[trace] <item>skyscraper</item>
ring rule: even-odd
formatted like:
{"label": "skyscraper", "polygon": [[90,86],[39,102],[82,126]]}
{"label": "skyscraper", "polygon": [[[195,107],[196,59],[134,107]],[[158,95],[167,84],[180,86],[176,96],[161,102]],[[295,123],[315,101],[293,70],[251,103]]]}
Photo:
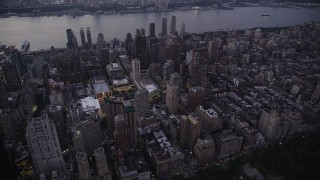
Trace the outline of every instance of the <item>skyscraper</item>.
{"label": "skyscraper", "polygon": [[101,51],[101,63],[102,67],[106,67],[106,65],[110,63],[110,49],[108,48],[102,48]]}
{"label": "skyscraper", "polygon": [[15,92],[21,89],[21,81],[22,83],[21,76],[21,71],[19,59],[19,56],[12,54],[10,54],[9,58],[5,59],[5,60],[0,62],[0,77],[4,87],[4,90],[8,92]]}
{"label": "skyscraper", "polygon": [[66,30],[68,42],[67,43],[67,47],[68,49],[72,49],[75,50],[76,54],[78,54],[78,45],[77,40],[72,30],[70,29],[68,29]]}
{"label": "skyscraper", "polygon": [[47,114],[44,114],[42,117],[32,118],[29,119],[27,124],[26,131],[26,137],[28,146],[30,150],[31,155],[38,174],[45,173],[50,173],[55,170],[60,171],[58,172],[63,173],[65,169],[65,162],[64,162],[56,129],[53,121],[49,118]]}
{"label": "skyscraper", "polygon": [[[65,138],[66,134],[67,128],[64,118],[63,111],[62,107],[59,105],[50,105],[48,111],[48,115],[51,120],[55,123],[57,132],[58,138],[61,139]],[[67,143],[61,143],[62,150],[63,149],[65,149],[67,145],[65,144]]]}
{"label": "skyscraper", "polygon": [[174,62],[174,66],[175,72],[178,72],[180,68],[181,59],[182,47],[181,43],[178,42],[174,40],[173,40],[168,43],[168,59],[172,59]]}
{"label": "skyscraper", "polygon": [[75,35],[73,35],[72,44],[73,42],[73,48],[75,52],[75,55],[78,55],[78,46],[77,39]]}
{"label": "skyscraper", "polygon": [[174,74],[174,64],[173,60],[169,59],[168,59],[166,63],[163,64],[162,69],[162,78],[165,80],[169,80],[170,78],[170,76],[173,72]]}
{"label": "skyscraper", "polygon": [[89,27],[88,26],[86,30],[87,36],[87,41],[88,39],[87,43],[90,48],[92,45],[92,41],[91,32]]}
{"label": "skyscraper", "polygon": [[127,137],[130,137],[130,133],[128,123],[127,123],[125,118],[123,114],[117,114],[119,115],[115,116],[115,142],[117,150],[126,150],[130,149],[130,138]]}
{"label": "skyscraper", "polygon": [[201,82],[200,80],[208,74],[206,74],[207,70],[208,55],[208,51],[206,48],[203,48],[199,49],[193,49],[192,52],[192,60],[190,68],[191,72],[190,74],[193,87],[194,86],[201,85],[202,80]]}
{"label": "skyscraper", "polygon": [[199,86],[195,86],[197,87],[193,87],[189,88],[188,95],[188,106],[189,110],[193,111],[195,110],[197,106],[202,105],[203,105],[204,97],[204,88]]}
{"label": "skyscraper", "polygon": [[164,64],[167,60],[167,56],[168,52],[166,46],[166,38],[164,37],[160,37],[159,39],[158,37],[159,47],[159,52],[158,61],[160,64]]}
{"label": "skyscraper", "polygon": [[133,99],[129,100],[127,100],[123,101],[123,114],[125,118],[125,120],[129,128],[129,136],[127,137],[130,137],[130,147],[135,147],[137,142],[137,128],[135,114],[135,109],[133,103]]}
{"label": "skyscraper", "polygon": [[108,166],[108,165],[104,149],[102,148],[104,147],[100,147],[95,150],[94,151],[94,152],[96,163],[98,174],[106,180],[112,180],[111,172]]}
{"label": "skyscraper", "polygon": [[155,37],[155,23],[150,23],[149,26],[149,37]]}
{"label": "skyscraper", "polygon": [[67,44],[67,48],[69,49],[73,49],[73,39],[74,35],[72,30],[71,29],[67,29],[66,31],[67,35],[67,41],[68,39]]}
{"label": "skyscraper", "polygon": [[180,122],[180,133],[179,137],[180,145],[189,149],[193,149],[193,148],[196,143],[196,142],[200,135],[201,129],[201,124],[199,121],[198,117],[194,114],[190,114],[188,117],[182,116],[182,118]]}
{"label": "skyscraper", "polygon": [[155,36],[147,38],[148,56],[148,66],[150,66],[150,64],[154,63],[158,63],[159,61],[160,44],[158,41],[158,38]]}
{"label": "skyscraper", "polygon": [[134,96],[134,105],[137,118],[143,115],[147,115],[149,110],[149,103],[148,99],[149,93],[145,88],[142,89],[137,91],[135,95]]}
{"label": "skyscraper", "polygon": [[137,30],[137,32],[134,41],[135,52],[134,55],[135,55],[134,57],[140,60],[140,67],[143,71],[144,70],[148,69],[147,54],[147,44],[146,37],[145,37],[143,32],[141,28],[141,32]]}
{"label": "skyscraper", "polygon": [[[96,148],[101,146],[102,142],[101,136],[100,123],[98,120],[94,119],[91,120],[78,122],[76,125],[76,130],[73,140],[75,147],[76,152],[81,152],[82,149],[81,148],[84,147],[85,152],[91,155]],[[82,143],[84,144],[82,146],[81,142]],[[80,148],[78,148],[79,145]],[[75,145],[77,144],[78,146]],[[82,137],[82,141],[81,140]]]}
{"label": "skyscraper", "polygon": [[105,48],[106,48],[107,44],[105,40],[104,41],[104,37],[102,33],[100,33],[99,32],[97,41],[96,45],[96,49],[97,55],[101,60],[102,58],[102,49]]}
{"label": "skyscraper", "polygon": [[164,36],[167,34],[167,19],[166,18],[162,18],[162,31],[161,35]]}
{"label": "skyscraper", "polygon": [[107,123],[107,133],[109,137],[113,138],[114,134],[113,135],[115,128],[115,116],[121,113],[122,113],[122,103],[123,99],[120,97],[116,98],[114,97],[105,100],[105,108]]}
{"label": "skyscraper", "polygon": [[166,91],[166,105],[170,113],[177,113],[178,95],[179,88],[180,84],[180,77],[178,73],[175,73],[170,75],[170,80],[167,84]]}
{"label": "skyscraper", "polygon": [[87,158],[87,154],[83,152],[79,153],[77,153],[76,156],[77,164],[78,168],[79,180],[87,180],[91,179],[91,174],[89,166],[89,163]]}
{"label": "skyscraper", "polygon": [[212,64],[218,61],[219,59],[220,54],[222,53],[223,42],[220,38],[216,38],[212,41],[209,41],[209,45],[208,49],[209,55],[209,63]]}
{"label": "skyscraper", "polygon": [[177,34],[176,33],[176,17],[174,16],[172,16],[170,29],[170,33],[173,35]]}
{"label": "skyscraper", "polygon": [[127,33],[125,41],[125,48],[127,52],[127,56],[131,56],[130,57],[133,55],[132,52],[133,54],[132,50],[133,46],[133,42],[132,35],[129,33]]}
{"label": "skyscraper", "polygon": [[155,25],[154,23],[150,23],[149,26],[149,36],[146,38],[147,42],[147,46],[148,60],[147,62],[148,66],[153,63],[158,63],[159,51],[160,45],[158,41],[158,39],[155,34]]}
{"label": "skyscraper", "polygon": [[181,35],[183,35],[185,34],[185,24],[184,21],[181,25],[181,33],[180,31]]}
{"label": "skyscraper", "polygon": [[133,59],[132,62],[132,76],[133,80],[139,79],[140,77],[140,60],[138,59]]}
{"label": "skyscraper", "polygon": [[80,29],[81,43],[82,47],[85,47],[86,44],[85,39],[85,35],[84,30],[85,29],[81,28]]}
{"label": "skyscraper", "polygon": [[141,28],[140,32],[142,37],[145,37],[145,29],[143,28]]}

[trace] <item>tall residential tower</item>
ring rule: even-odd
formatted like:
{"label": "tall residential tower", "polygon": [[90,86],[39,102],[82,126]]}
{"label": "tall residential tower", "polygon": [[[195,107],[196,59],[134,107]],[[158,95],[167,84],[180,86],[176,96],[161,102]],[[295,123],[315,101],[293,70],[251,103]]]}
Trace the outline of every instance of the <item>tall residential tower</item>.
{"label": "tall residential tower", "polygon": [[46,113],[42,117],[32,118],[29,119],[26,129],[26,137],[28,146],[30,150],[34,165],[38,174],[45,173],[50,173],[55,170],[56,170],[62,173],[65,169],[65,162],[64,162],[57,133],[54,122],[50,119]]}

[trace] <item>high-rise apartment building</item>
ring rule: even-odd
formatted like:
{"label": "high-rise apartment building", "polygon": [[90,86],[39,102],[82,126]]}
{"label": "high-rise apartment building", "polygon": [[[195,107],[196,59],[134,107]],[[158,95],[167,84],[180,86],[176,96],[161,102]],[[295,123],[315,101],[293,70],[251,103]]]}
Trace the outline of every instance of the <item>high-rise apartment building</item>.
{"label": "high-rise apartment building", "polygon": [[143,115],[147,115],[149,111],[149,91],[144,88],[142,89],[137,91],[135,95],[134,96],[134,102],[135,112],[137,117],[141,117]]}
{"label": "high-rise apartment building", "polygon": [[143,28],[140,29],[141,35],[143,37],[145,37],[145,29]]}
{"label": "high-rise apartment building", "polygon": [[125,118],[125,120],[129,128],[129,134],[131,134],[127,137],[130,137],[130,147],[135,147],[137,143],[137,127],[136,120],[135,109],[133,103],[133,99],[129,100],[127,100],[123,101],[123,104],[122,111]]}
{"label": "high-rise apartment building", "polygon": [[98,170],[98,175],[102,177],[105,180],[112,180],[112,177],[110,169],[109,169],[107,161],[105,152],[103,148],[104,147],[100,147],[95,150],[94,149],[94,154],[96,162],[97,172]]}
{"label": "high-rise apartment building", "polygon": [[85,47],[86,43],[85,38],[85,33],[83,28],[80,28],[80,32],[81,42],[81,46],[84,47]]}
{"label": "high-rise apartment building", "polygon": [[204,139],[198,139],[195,146],[194,145],[193,151],[195,156],[196,156],[198,164],[200,164],[204,163],[209,162],[212,160],[213,160],[215,153],[215,143],[211,136],[209,136]]}
{"label": "high-rise apartment building", "polygon": [[140,65],[142,70],[146,70],[149,66],[148,62],[147,61],[147,44],[146,37],[144,35],[144,30],[138,31],[138,29],[134,40],[134,47],[135,51],[134,53],[134,57],[140,60]]}
{"label": "high-rise apartment building", "polygon": [[206,109],[202,106],[201,105],[196,108],[196,112],[195,112],[199,117],[201,121],[202,125],[202,128],[208,132],[210,132],[220,130],[223,128],[222,125],[223,124],[221,119],[218,117],[218,113],[213,110],[212,108]]}
{"label": "high-rise apartment building", "polygon": [[158,41],[158,39],[155,34],[155,25],[154,23],[150,23],[149,26],[149,36],[146,38],[147,42],[147,46],[148,62],[147,60],[148,66],[153,63],[158,63],[159,55],[160,45]]}
{"label": "high-rise apartment building", "polygon": [[116,148],[119,150],[126,150],[130,149],[130,133],[128,123],[127,123],[125,118],[123,114],[117,114],[119,115],[115,116],[115,140]]}
{"label": "high-rise apartment building", "polygon": [[178,97],[180,85],[180,81],[181,81],[180,77],[178,73],[174,73],[170,75],[170,80],[167,84],[166,89],[166,105],[170,113],[177,113]]}
{"label": "high-rise apartment building", "polygon": [[185,34],[185,23],[182,23],[181,25],[181,29],[180,34],[183,35]]}
{"label": "high-rise apartment building", "polygon": [[170,75],[174,73],[174,61],[170,59],[168,59],[166,63],[163,64],[162,69],[162,76],[163,80],[168,80],[170,79]]}
{"label": "high-rise apartment building", "polygon": [[149,37],[155,37],[156,36],[155,33],[155,23],[150,23],[149,26]]}
{"label": "high-rise apartment building", "polygon": [[58,136],[54,122],[50,119],[46,113],[42,117],[32,118],[29,119],[27,124],[26,131],[26,136],[27,142],[36,170],[38,174],[45,173],[50,173],[55,170],[63,173],[65,169],[65,163],[63,159],[62,153],[59,141]]}
{"label": "high-rise apartment building", "polygon": [[[50,105],[48,111],[48,115],[49,117],[55,124],[58,136],[60,140],[64,139],[66,136],[67,128],[66,123],[64,118],[62,106],[58,105]],[[66,143],[61,142],[61,145],[62,149],[66,148]]]}
{"label": "high-rise apartment building", "polygon": [[176,17],[174,16],[172,16],[170,29],[170,33],[173,35],[177,34],[176,33]]}
{"label": "high-rise apartment building", "polygon": [[130,56],[130,58],[133,54],[132,49],[133,51],[133,41],[131,33],[127,33],[125,41],[125,48],[127,52],[127,56]]}
{"label": "high-rise apartment building", "polygon": [[189,88],[188,95],[188,108],[193,111],[195,110],[197,106],[202,105],[203,105],[204,99],[204,88],[199,86],[195,86],[197,87],[193,87]]}
{"label": "high-rise apartment building", "polygon": [[189,149],[193,149],[194,146],[196,142],[200,135],[201,129],[201,124],[199,121],[198,117],[194,114],[191,114],[187,117],[183,116],[181,117],[180,126],[180,133],[179,137],[180,145]]}
{"label": "high-rise apartment building", "polygon": [[167,33],[167,19],[166,18],[162,18],[162,29],[161,36],[165,36]]}
{"label": "high-rise apartment building", "polygon": [[[73,139],[75,151],[78,152],[85,152],[91,155],[95,149],[101,146],[102,142],[101,132],[100,127],[100,122],[95,119],[91,119],[93,120],[82,121],[77,123],[76,126],[76,130]],[[82,149],[84,146],[84,151]]]}
{"label": "high-rise apartment building", "polygon": [[193,49],[192,51],[192,55],[191,70],[190,76],[191,76],[192,85],[194,86],[201,85],[202,80],[207,74],[206,75],[207,70],[206,70],[208,59],[208,50],[205,48],[202,48],[198,49]]}
{"label": "high-rise apartment building", "polygon": [[223,41],[219,38],[215,38],[214,40],[209,42],[208,52],[209,54],[209,63],[212,64],[218,61],[221,54],[223,45]]}
{"label": "high-rise apartment building", "polygon": [[105,100],[105,104],[104,108],[106,113],[107,125],[107,133],[109,137],[113,138],[115,129],[115,116],[121,113],[122,113],[122,103],[123,99],[119,97],[120,98],[110,98]]}
{"label": "high-rise apartment building", "polygon": [[175,72],[179,72],[181,60],[182,47],[181,43],[180,43],[175,40],[171,40],[170,42],[169,40],[168,47],[168,59],[170,59],[174,61],[174,68]]}
{"label": "high-rise apartment building", "polygon": [[102,33],[100,33],[99,32],[97,41],[96,45],[96,49],[97,55],[101,60],[102,58],[103,53],[102,52],[103,48],[106,48],[107,46],[107,44],[105,40],[104,41],[104,37]]}
{"label": "high-rise apartment building", "polygon": [[[20,60],[18,56],[13,54],[11,54],[8,58],[3,61],[0,62],[0,76],[2,84],[5,87],[2,87],[5,91],[10,92],[15,92],[21,89],[21,71]],[[18,52],[17,52],[18,54],[20,53]]]}
{"label": "high-rise apartment building", "polygon": [[263,109],[261,115],[258,125],[259,130],[267,139],[271,140],[275,140],[286,136],[288,132],[290,126],[288,122],[281,119],[278,112],[276,110],[272,110],[270,111],[267,109]]}
{"label": "high-rise apartment building", "polygon": [[138,59],[133,59],[132,62],[132,76],[133,80],[139,79],[140,77],[140,60]]}
{"label": "high-rise apartment building", "polygon": [[67,29],[66,31],[67,35],[67,48],[69,49],[73,49],[74,48],[73,45],[73,40],[74,34],[72,30],[71,29]]}
{"label": "high-rise apartment building", "polygon": [[240,151],[243,139],[243,137],[242,136],[238,136],[236,133],[232,132],[223,132],[222,134],[218,135],[215,139],[217,155],[218,158],[222,158],[236,153]]}
{"label": "high-rise apartment building", "polygon": [[89,27],[88,26],[86,30],[87,36],[87,43],[90,48],[92,45],[92,41],[91,32]]}
{"label": "high-rise apartment building", "polygon": [[87,157],[87,154],[83,152],[79,152],[81,153],[77,153],[76,156],[77,163],[78,169],[78,176],[79,180],[90,180],[91,178],[91,174],[89,164]]}

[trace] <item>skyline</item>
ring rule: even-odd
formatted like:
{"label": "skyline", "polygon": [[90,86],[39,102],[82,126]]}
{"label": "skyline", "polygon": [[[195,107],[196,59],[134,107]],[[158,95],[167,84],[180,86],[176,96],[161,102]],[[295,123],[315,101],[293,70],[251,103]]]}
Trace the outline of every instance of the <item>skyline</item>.
{"label": "skyline", "polygon": [[[95,42],[99,33],[103,34],[107,42],[111,41],[114,37],[123,41],[127,33],[134,34],[136,28],[142,28],[149,29],[149,23],[155,23],[156,36],[161,30],[162,18],[170,19],[173,14],[177,19],[177,30],[180,30],[183,21],[186,27],[186,32],[195,33],[203,33],[223,29],[227,30],[232,29],[245,29],[259,27],[287,26],[309,22],[310,19],[315,20],[320,19],[320,16],[316,9],[279,9],[260,7],[246,7],[244,8],[237,8],[231,11],[225,10],[220,10],[200,11],[198,14],[194,11],[180,11],[164,13],[158,13],[123,15],[104,15],[94,16],[88,15],[75,18],[66,16],[60,17],[16,17],[1,19],[0,24],[3,28],[0,29],[0,34],[3,38],[0,40],[3,44],[20,46],[26,40],[30,41],[30,50],[48,49],[52,46],[59,48],[65,48],[64,35],[66,29],[72,28],[77,38],[80,39],[80,28],[90,27],[92,32],[92,39]],[[259,16],[268,11],[273,16],[266,18]],[[16,24],[21,24],[22,28],[16,28]],[[296,16],[299,12],[305,14],[302,16]],[[126,28],[127,24],[126,22],[130,22],[130,28]],[[33,29],[36,24],[39,28]],[[51,39],[48,44],[46,39]],[[240,17],[236,14],[242,14]],[[281,13],[285,13],[284,17]],[[168,23],[168,31],[169,29],[169,22]],[[212,17],[210,20],[208,17]],[[25,37],[26,35],[29,39]]]}

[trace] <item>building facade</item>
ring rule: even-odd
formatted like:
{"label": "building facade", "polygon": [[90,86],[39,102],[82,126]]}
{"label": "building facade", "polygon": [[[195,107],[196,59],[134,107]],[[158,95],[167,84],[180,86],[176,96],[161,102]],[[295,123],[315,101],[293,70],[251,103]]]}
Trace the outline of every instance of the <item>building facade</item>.
{"label": "building facade", "polygon": [[65,162],[64,162],[60,145],[57,132],[53,121],[49,118],[47,114],[44,114],[42,117],[32,118],[29,119],[26,129],[26,136],[27,142],[37,173],[41,174],[42,173],[50,173],[55,170],[61,172],[65,172]]}

